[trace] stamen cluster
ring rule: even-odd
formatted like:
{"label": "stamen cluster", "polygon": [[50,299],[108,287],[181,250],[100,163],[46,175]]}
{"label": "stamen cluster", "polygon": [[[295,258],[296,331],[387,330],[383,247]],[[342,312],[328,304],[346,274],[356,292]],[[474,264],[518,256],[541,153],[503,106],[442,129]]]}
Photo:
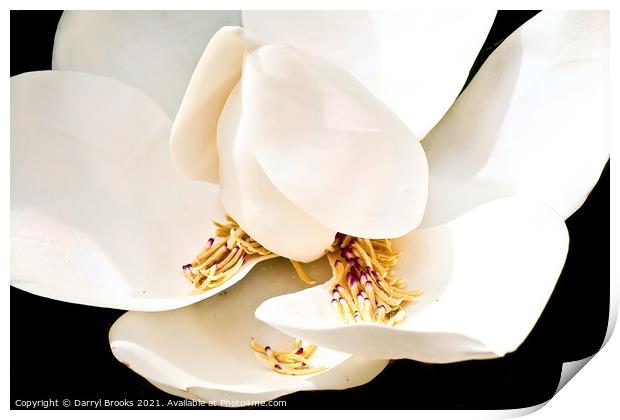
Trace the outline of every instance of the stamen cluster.
{"label": "stamen cluster", "polygon": [[193,293],[198,293],[219,286],[228,280],[240,270],[249,255],[267,255],[271,253],[248,235],[239,226],[228,214],[225,219],[229,222],[225,224],[214,222],[216,229],[216,236],[223,239],[214,245],[214,238],[210,238],[205,246],[192,262],[182,267],[184,274],[193,284],[196,289]]}
{"label": "stamen cluster", "polygon": [[316,349],[316,345],[310,344],[303,347],[301,340],[297,339],[291,351],[275,351],[269,346],[264,346],[251,339],[250,345],[254,351],[257,358],[271,367],[275,371],[282,374],[295,376],[300,375],[306,375],[316,373],[325,370],[327,367],[320,367],[316,368],[311,366],[309,360]]}
{"label": "stamen cluster", "polygon": [[399,253],[393,250],[390,238],[378,240],[372,239],[358,238],[338,233],[333,244],[328,250],[328,257],[334,275],[325,285],[332,295],[331,304],[345,323],[369,322],[384,324],[391,326],[403,320],[405,316],[405,312],[402,307],[403,303],[412,301],[423,293],[418,290],[411,291],[405,289],[402,280],[395,277],[393,269],[398,261]]}

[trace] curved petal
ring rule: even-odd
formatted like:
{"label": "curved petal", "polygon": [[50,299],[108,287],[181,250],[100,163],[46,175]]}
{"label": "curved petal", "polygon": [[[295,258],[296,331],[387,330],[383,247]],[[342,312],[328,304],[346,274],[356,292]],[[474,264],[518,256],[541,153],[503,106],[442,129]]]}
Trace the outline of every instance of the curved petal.
{"label": "curved petal", "polygon": [[240,78],[245,55],[256,48],[257,44],[246,35],[241,27],[225,27],[216,33],[205,49],[189,83],[173,125],[170,148],[173,159],[184,173],[194,179],[208,181],[214,183],[218,182],[219,161],[217,149],[217,124],[223,107],[231,91]]}
{"label": "curved petal", "polygon": [[257,360],[249,344],[250,338],[277,348],[291,346],[294,340],[255,319],[252,315],[256,307],[264,299],[275,294],[299,290],[302,284],[286,261],[279,259],[262,264],[261,269],[253,271],[246,280],[233,287],[230,291],[193,306],[173,311],[154,313],[129,312],[121,317],[110,330],[110,345],[116,358],[165,391],[219,405],[239,406],[273,399],[283,395],[302,390],[341,389],[360,385],[369,381],[382,371],[388,361],[366,359],[319,347],[310,361],[316,366],[327,366],[328,370],[310,375],[294,376],[280,375]]}
{"label": "curved petal", "polygon": [[241,96],[240,84],[237,84],[226,103],[217,128],[221,178],[220,187],[222,202],[227,211],[251,237],[273,253],[301,262],[309,262],[321,257],[333,242],[337,232],[328,228],[294,205],[278,191],[267,177],[251,152],[251,146],[239,123],[241,116]]}
{"label": "curved petal", "polygon": [[544,11],[530,20],[503,42],[488,59],[445,117],[425,139],[423,144],[429,159],[430,172],[429,201],[423,225],[428,226],[444,222],[486,201],[512,195],[529,195],[549,205],[566,219],[579,208],[597,181],[609,155],[608,62],[608,12],[570,12]]}
{"label": "curved petal", "polygon": [[217,189],[213,186],[197,185],[179,175],[169,158],[168,147],[170,119],[155,102],[137,90],[113,79],[84,73],[51,71],[27,73],[11,79],[11,284],[23,290],[54,299],[96,306],[149,311],[170,309],[194,303],[220,291],[237,281],[260,259],[249,259],[242,272],[225,284],[204,294],[190,295],[193,287],[184,277],[180,268],[191,258],[212,233],[210,219],[224,219]]}
{"label": "curved petal", "polygon": [[381,238],[402,236],[417,227],[421,220],[426,203],[428,172],[424,151],[413,135],[396,115],[347,72],[332,64],[285,45],[273,45],[259,48],[246,57],[242,79],[239,123],[234,141],[246,143],[271,182],[291,202],[332,230],[360,237]]}
{"label": "curved petal", "polygon": [[396,274],[405,280],[409,289],[422,289],[424,293],[418,303],[410,303],[406,308],[408,317],[394,328],[373,324],[342,325],[332,310],[329,293],[321,286],[267,300],[256,311],[256,317],[289,334],[302,335],[313,342],[339,350],[369,357],[394,358],[408,358],[435,363],[498,357],[516,349],[527,336],[539,317],[552,291],[565,261],[568,245],[568,234],[563,221],[548,207],[518,198],[510,198],[487,203],[444,225],[417,230],[395,241],[394,247],[402,252]]}
{"label": "curved petal", "polygon": [[172,118],[176,113],[181,99],[191,75],[205,46],[216,31],[227,25],[239,25],[241,17],[239,11],[65,11],[59,23],[54,43],[53,60],[53,69],[82,71],[116,78],[142,90],[153,98]]}
{"label": "curved petal", "polygon": [[495,15],[493,10],[443,10],[418,10],[391,12],[365,11],[243,11],[242,16],[244,26],[268,43],[285,42],[331,61],[343,67],[361,81],[369,90],[380,98],[403,120],[418,138],[422,138],[440,119],[456,98],[465,82],[471,67],[492,25]]}

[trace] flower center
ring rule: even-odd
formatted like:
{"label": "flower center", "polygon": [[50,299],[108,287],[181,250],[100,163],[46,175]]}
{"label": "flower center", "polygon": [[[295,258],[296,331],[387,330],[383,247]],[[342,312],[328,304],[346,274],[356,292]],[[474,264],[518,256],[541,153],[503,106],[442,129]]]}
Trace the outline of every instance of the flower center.
{"label": "flower center", "polygon": [[263,247],[246,233],[239,226],[228,214],[226,218],[228,223],[224,224],[215,222],[217,237],[222,238],[218,243],[214,244],[214,238],[210,238],[205,246],[190,264],[186,264],[182,268],[185,275],[193,284],[195,288],[194,293],[199,293],[216,287],[227,281],[239,271],[249,255],[257,254],[263,256],[271,254],[271,252]]}
{"label": "flower center", "polygon": [[326,369],[326,367],[312,367],[309,360],[316,349],[316,345],[310,344],[303,347],[301,340],[297,339],[291,351],[275,351],[269,346],[264,346],[251,339],[250,344],[257,358],[271,367],[275,371],[282,374],[295,376],[300,375],[304,375],[316,373]]}
{"label": "flower center", "polygon": [[[324,284],[332,296],[331,303],[343,322],[348,323],[370,322],[392,326],[404,319],[405,313],[402,304],[413,301],[423,292],[406,290],[401,279],[396,278],[393,270],[398,261],[399,253],[393,249],[390,239],[373,239],[359,238],[338,233],[333,243],[327,250],[327,258],[332,268],[333,276]],[[215,222],[217,238],[221,238],[216,244],[214,238],[210,238],[205,246],[192,262],[181,267],[185,275],[195,287],[194,293],[199,293],[221,285],[239,272],[249,255],[268,255],[273,254],[249,236],[228,214],[226,224]],[[251,346],[258,359],[269,365],[276,372],[287,375],[305,375],[323,371],[326,367],[313,367],[309,361],[315,350],[315,345],[302,346],[301,340],[297,339],[291,351],[275,351],[269,346],[264,346],[251,339]],[[304,270],[301,263],[290,260],[299,277],[308,284],[316,283]]]}
{"label": "flower center", "polygon": [[372,322],[392,326],[404,319],[405,313],[402,304],[412,301],[423,293],[418,290],[406,290],[402,280],[396,277],[393,270],[398,261],[399,253],[393,249],[390,239],[377,240],[373,239],[358,238],[338,233],[333,244],[328,250],[328,259],[332,268],[333,274],[332,278],[324,284],[333,297],[331,303],[344,323]]}

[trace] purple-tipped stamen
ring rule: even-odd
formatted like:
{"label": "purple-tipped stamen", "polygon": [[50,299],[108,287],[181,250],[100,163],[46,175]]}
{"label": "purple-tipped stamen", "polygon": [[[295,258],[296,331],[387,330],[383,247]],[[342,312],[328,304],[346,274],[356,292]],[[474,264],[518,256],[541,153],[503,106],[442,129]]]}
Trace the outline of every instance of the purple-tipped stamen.
{"label": "purple-tipped stamen", "polygon": [[353,290],[353,288],[358,288],[360,284],[358,280],[351,278],[353,279],[350,279],[348,284],[350,289]]}
{"label": "purple-tipped stamen", "polygon": [[350,272],[347,272],[346,276],[347,282],[348,280],[349,285],[355,280],[353,274],[349,271]]}

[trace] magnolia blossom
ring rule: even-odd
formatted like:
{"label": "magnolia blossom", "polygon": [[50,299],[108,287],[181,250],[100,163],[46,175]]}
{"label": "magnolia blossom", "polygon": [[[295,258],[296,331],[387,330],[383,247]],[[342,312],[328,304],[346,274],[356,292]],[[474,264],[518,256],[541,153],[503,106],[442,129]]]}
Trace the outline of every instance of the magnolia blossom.
{"label": "magnolia blossom", "polygon": [[[165,392],[193,399],[254,401],[267,400],[300,390],[341,389],[364,384],[380,373],[390,359],[407,358],[436,363],[499,357],[518,348],[537,321],[561,272],[569,246],[564,220],[583,204],[608,159],[608,14],[604,12],[542,12],[523,25],[493,52],[464,91],[459,92],[494,19],[494,12],[419,12],[67,12],[60,21],[54,45],[53,71],[26,73],[11,79],[11,284],[30,293],[69,302],[130,310],[110,330],[110,345],[117,358]],[[331,272],[323,256],[336,239],[344,236],[389,240],[400,253],[394,272],[404,282],[398,296],[420,289],[422,294],[403,306],[404,319],[392,326],[374,322],[342,322],[324,285],[305,286],[286,259],[307,264],[312,278],[327,280],[339,270],[330,253]],[[210,237],[229,229],[235,252],[217,262],[236,267],[222,274],[199,294],[180,270]],[[296,338],[313,344],[311,375],[281,375],[255,359],[279,362],[277,349],[291,347]],[[211,220],[225,220],[226,213],[235,221],[212,231]],[[290,358],[310,352],[298,342]],[[249,348],[250,338],[274,347],[265,347]],[[215,251],[210,240],[201,256]]]}

